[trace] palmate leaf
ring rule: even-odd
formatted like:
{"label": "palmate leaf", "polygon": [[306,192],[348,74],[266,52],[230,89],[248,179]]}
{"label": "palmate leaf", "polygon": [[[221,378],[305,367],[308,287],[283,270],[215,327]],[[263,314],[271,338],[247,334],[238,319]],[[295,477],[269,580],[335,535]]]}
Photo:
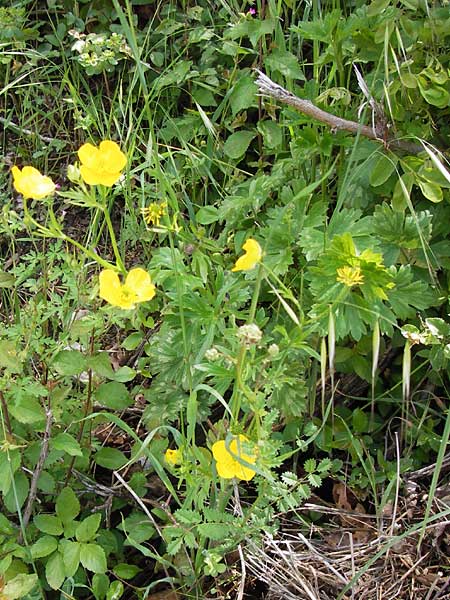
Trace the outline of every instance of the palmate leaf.
{"label": "palmate leaf", "polygon": [[436,296],[425,282],[418,280],[413,280],[414,275],[410,266],[401,266],[397,271],[394,266],[390,268],[393,278],[394,287],[387,291],[388,301],[398,319],[406,319],[415,315],[417,310],[423,310],[433,305],[436,301]]}

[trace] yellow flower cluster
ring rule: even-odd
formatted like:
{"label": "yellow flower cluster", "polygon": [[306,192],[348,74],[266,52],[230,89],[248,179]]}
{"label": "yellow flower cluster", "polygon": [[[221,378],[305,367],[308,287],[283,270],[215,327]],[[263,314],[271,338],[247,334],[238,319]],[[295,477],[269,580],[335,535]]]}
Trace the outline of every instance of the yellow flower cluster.
{"label": "yellow flower cluster", "polygon": [[[126,156],[120,149],[117,143],[109,140],[101,141],[98,148],[89,143],[84,144],[78,151],[78,156],[81,162],[80,173],[84,182],[90,185],[102,185],[110,187],[118,181],[127,162]],[[14,188],[26,199],[40,200],[54,193],[56,187],[51,178],[43,175],[32,166],[24,166],[22,170],[13,165],[12,170]]]}
{"label": "yellow flower cluster", "polygon": [[167,204],[165,202],[161,203],[151,202],[148,207],[141,208],[141,213],[146,224],[148,225],[152,224],[159,227],[161,218],[166,214],[166,208]]}
{"label": "yellow flower cluster", "polygon": [[336,280],[350,288],[356,285],[361,285],[364,281],[364,277],[359,266],[345,266],[337,269],[337,275]]}

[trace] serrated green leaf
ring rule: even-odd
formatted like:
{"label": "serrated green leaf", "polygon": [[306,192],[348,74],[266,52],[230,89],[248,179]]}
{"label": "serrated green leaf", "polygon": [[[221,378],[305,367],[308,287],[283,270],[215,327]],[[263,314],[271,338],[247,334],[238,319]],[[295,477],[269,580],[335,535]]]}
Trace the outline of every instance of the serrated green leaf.
{"label": "serrated green leaf", "polygon": [[80,562],[86,569],[95,573],[103,573],[106,571],[107,567],[106,557],[103,548],[96,544],[92,543],[82,543],[80,550]]}
{"label": "serrated green leaf", "polygon": [[22,369],[22,365],[19,356],[16,345],[15,343],[9,340],[0,340],[0,367],[4,368],[8,370],[12,373],[20,373]]}
{"label": "serrated green leaf", "polygon": [[62,585],[66,577],[65,575],[64,562],[62,554],[57,550],[49,559],[46,564],[45,572],[47,581],[52,589],[59,589]]}
{"label": "serrated green leaf", "polygon": [[104,574],[99,574],[95,573],[92,579],[92,590],[96,599],[97,600],[104,600],[105,598],[110,584],[108,576]]}
{"label": "serrated green leaf", "polygon": [[310,473],[307,478],[309,483],[311,486],[316,488],[321,486],[322,483],[322,479],[319,475]]}
{"label": "serrated green leaf", "polygon": [[199,534],[204,537],[215,541],[224,540],[228,536],[233,529],[232,525],[221,523],[202,523],[197,526],[197,530]]}
{"label": "serrated green leaf", "polygon": [[44,533],[51,535],[60,536],[63,532],[63,526],[61,521],[58,517],[53,515],[49,515],[39,514],[34,517],[34,523],[37,528]]}
{"label": "serrated green leaf", "polygon": [[114,375],[114,371],[111,365],[111,361],[107,352],[98,352],[97,354],[86,357],[86,367],[92,369],[95,373],[101,377],[108,379],[113,379]]}
{"label": "serrated green leaf", "polygon": [[66,577],[73,577],[78,569],[80,561],[80,555],[81,545],[77,542],[72,541],[64,539],[60,541],[60,551],[63,557],[65,572]]}
{"label": "serrated green leaf", "polygon": [[82,542],[87,542],[93,540],[96,536],[101,520],[101,513],[97,513],[87,517],[77,525],[76,531],[75,533],[77,541]]}
{"label": "serrated green leaf", "polygon": [[316,470],[317,466],[317,462],[315,459],[311,458],[309,459],[307,459],[304,464],[304,468],[307,473],[314,473]]}
{"label": "serrated green leaf", "polygon": [[14,418],[21,423],[28,424],[37,423],[45,420],[45,412],[42,406],[38,400],[30,395],[24,393],[21,394],[19,399],[16,404],[11,405],[9,409]]}
{"label": "serrated green leaf", "polygon": [[0,271],[0,288],[10,288],[14,287],[16,279],[14,275],[11,274],[4,271]]}
{"label": "serrated green leaf", "polygon": [[54,537],[46,535],[41,537],[32,545],[30,549],[33,559],[42,558],[52,553],[57,549],[58,545],[58,540]]}
{"label": "serrated green leaf", "polygon": [[2,597],[6,600],[16,600],[24,598],[29,594],[38,583],[38,577],[34,574],[27,574],[21,573],[16,576],[5,584],[2,593]]}
{"label": "serrated green leaf", "polygon": [[73,350],[61,350],[54,358],[51,367],[56,370],[60,374],[66,376],[75,376],[79,375],[86,370],[86,358],[79,351]]}
{"label": "serrated green leaf", "polygon": [[57,516],[59,517],[64,524],[74,520],[80,512],[80,503],[74,491],[69,487],[64,487],[61,491],[57,498],[55,507]]}
{"label": "serrated green leaf", "polygon": [[134,332],[127,336],[120,345],[126,350],[129,351],[135,350],[143,340],[144,336],[143,332]]}
{"label": "serrated green leaf", "polygon": [[234,86],[229,98],[232,113],[234,117],[239,112],[250,107],[257,104],[257,97],[256,95],[258,90],[253,77],[249,75],[246,75],[241,77]]}

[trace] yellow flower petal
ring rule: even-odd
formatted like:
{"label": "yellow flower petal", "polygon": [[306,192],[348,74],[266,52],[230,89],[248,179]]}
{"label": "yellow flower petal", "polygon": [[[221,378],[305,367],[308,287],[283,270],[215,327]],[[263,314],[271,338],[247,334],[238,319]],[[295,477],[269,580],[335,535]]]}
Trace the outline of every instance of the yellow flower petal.
{"label": "yellow flower petal", "polygon": [[166,462],[172,465],[174,465],[181,464],[182,460],[182,453],[180,449],[167,449],[165,453],[165,458]]}
{"label": "yellow flower petal", "polygon": [[118,274],[111,269],[105,269],[100,273],[99,280],[100,288],[99,293],[100,297],[115,306],[120,306],[121,298],[121,290],[122,286]]}
{"label": "yellow flower petal", "polygon": [[232,271],[245,271],[253,269],[261,260],[262,256],[262,250],[259,244],[256,240],[250,238],[244,243],[243,248],[245,254],[236,261],[235,265],[232,269]]}
{"label": "yellow flower petal", "polygon": [[254,470],[241,464],[233,455],[235,455],[245,462],[252,464],[256,462],[256,454],[248,454],[243,451],[243,445],[250,440],[241,434],[232,440],[229,446],[230,452],[226,447],[226,442],[222,440],[214,443],[212,447],[213,455],[216,461],[216,466],[219,476],[226,479],[236,478],[247,481],[251,480],[255,474]]}
{"label": "yellow flower petal", "polygon": [[21,171],[16,165],[10,170],[12,171],[14,188],[26,199],[30,198],[38,200],[42,199],[54,193],[56,187],[53,181],[49,177],[42,175],[36,168],[29,166],[25,166]]}
{"label": "yellow flower petal", "polygon": [[91,167],[91,168],[95,167],[97,161],[99,156],[99,150],[93,145],[89,143],[86,143],[82,145],[78,151],[78,156],[81,163],[87,167]]}
{"label": "yellow flower petal", "polygon": [[124,285],[131,291],[135,293],[137,298],[136,302],[142,302],[151,300],[155,295],[155,286],[151,283],[151,278],[147,271],[141,268],[133,268],[128,274]]}
{"label": "yellow flower petal", "polygon": [[117,172],[122,170],[126,166],[127,160],[126,156],[120,149],[117,143],[109,140],[105,140],[100,143],[99,150],[105,165],[105,169],[111,172]]}
{"label": "yellow flower petal", "polygon": [[125,309],[133,309],[136,303],[143,302],[152,299],[155,294],[155,287],[151,282],[150,275],[144,270],[140,268],[130,270],[124,284],[121,283],[118,275],[113,269],[106,269],[101,272],[99,278],[100,288],[99,293],[100,297],[113,305]]}
{"label": "yellow flower petal", "polygon": [[100,143],[98,148],[89,143],[82,145],[78,151],[78,156],[81,162],[80,173],[84,181],[90,185],[96,185],[101,184],[110,187],[119,180],[121,173],[127,162],[127,157],[120,149],[117,143],[109,140],[105,140]]}

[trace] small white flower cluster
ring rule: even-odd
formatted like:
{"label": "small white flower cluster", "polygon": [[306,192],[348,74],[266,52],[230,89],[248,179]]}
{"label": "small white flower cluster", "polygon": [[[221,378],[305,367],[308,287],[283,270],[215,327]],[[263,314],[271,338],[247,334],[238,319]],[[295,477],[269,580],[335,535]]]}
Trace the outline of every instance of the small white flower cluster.
{"label": "small white flower cluster", "polygon": [[263,334],[259,327],[255,324],[248,324],[238,327],[237,336],[241,344],[245,345],[247,347],[258,344],[261,340]]}
{"label": "small white flower cluster", "polygon": [[131,49],[127,44],[123,35],[115,32],[108,36],[104,34],[84,34],[75,30],[69,30],[68,34],[76,40],[71,47],[71,50],[80,54],[77,58],[78,62],[85,68],[88,75],[98,74],[104,71],[112,71],[119,61],[132,55]]}

